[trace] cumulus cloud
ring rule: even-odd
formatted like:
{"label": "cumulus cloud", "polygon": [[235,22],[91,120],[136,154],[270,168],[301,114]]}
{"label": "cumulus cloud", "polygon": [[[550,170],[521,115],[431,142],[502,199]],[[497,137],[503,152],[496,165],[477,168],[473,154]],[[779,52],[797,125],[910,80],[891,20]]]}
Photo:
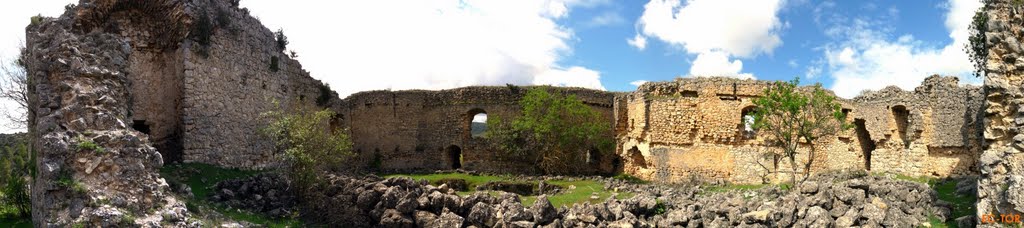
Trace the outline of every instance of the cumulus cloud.
{"label": "cumulus cloud", "polygon": [[645,83],[650,82],[646,80],[636,80],[629,83],[630,84],[634,86],[636,86],[638,87],[644,84]]}
{"label": "cumulus cloud", "polygon": [[698,53],[715,50],[720,50],[737,57],[751,57],[761,53],[769,53],[783,42],[776,33],[782,24],[776,15],[781,5],[780,0],[688,0],[685,5],[679,0],[652,0],[645,6],[645,10],[640,19],[643,34],[648,36],[655,37],[668,43],[681,46],[691,53]]}
{"label": "cumulus cloud", "polygon": [[909,35],[902,35],[892,39],[888,31],[880,27],[881,22],[859,18],[843,25],[835,25],[825,33],[841,41],[824,46],[823,50],[828,70],[834,80],[832,88],[837,95],[848,98],[855,96],[862,90],[877,90],[890,85],[895,85],[907,90],[912,90],[928,76],[935,74],[960,76],[961,82],[977,84],[981,80],[971,75],[973,67],[962,48],[967,41],[967,29],[973,14],[982,4],[976,0],[950,0],[947,9],[945,25],[953,41],[943,46],[929,45]]}
{"label": "cumulus cloud", "polygon": [[596,71],[581,67],[572,67],[564,70],[560,69],[550,69],[539,74],[534,79],[533,84],[540,85],[567,86],[576,87],[580,87],[599,90],[605,90],[600,81],[599,82],[600,73]]}
{"label": "cumulus cloud", "polygon": [[637,48],[639,50],[644,50],[647,42],[645,37],[639,34],[638,34],[633,37],[634,38],[628,39],[627,38],[627,43],[632,46]]}
{"label": "cumulus cloud", "polygon": [[567,17],[573,8],[595,6],[606,1],[569,0],[491,1],[465,0],[403,1],[393,0],[371,1],[301,1],[282,5],[276,1],[242,0],[243,7],[247,7],[270,28],[282,27],[292,43],[288,47],[297,51],[304,66],[315,77],[326,81],[343,96],[359,91],[377,89],[441,89],[473,85],[490,85],[543,83],[594,88],[603,88],[598,80],[600,74],[594,70],[578,66],[562,66],[557,63],[572,52],[569,42],[573,39],[573,30],[559,24],[559,20]]}
{"label": "cumulus cloud", "polygon": [[691,67],[691,73],[726,73],[731,76],[752,78],[751,74],[738,73],[742,70],[742,61],[728,59],[733,58],[751,58],[760,54],[769,53],[783,43],[777,32],[784,27],[777,16],[782,4],[782,0],[685,0],[652,0],[645,5],[645,9],[638,22],[639,34],[630,41],[631,45],[638,47],[633,41],[641,37],[651,37],[681,48],[688,53],[697,55]]}
{"label": "cumulus cloud", "polygon": [[744,79],[754,79],[753,75],[749,73],[740,73],[743,65],[742,61],[738,60],[734,60],[730,61],[727,54],[723,52],[711,51],[712,52],[700,53],[693,62],[690,71],[690,75],[698,77],[711,76],[723,76],[734,77]]}

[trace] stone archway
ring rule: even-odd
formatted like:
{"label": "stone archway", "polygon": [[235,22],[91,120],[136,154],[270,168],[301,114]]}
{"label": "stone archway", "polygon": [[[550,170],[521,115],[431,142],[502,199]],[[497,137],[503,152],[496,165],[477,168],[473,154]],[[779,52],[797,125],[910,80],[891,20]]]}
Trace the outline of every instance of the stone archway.
{"label": "stone archway", "polygon": [[467,111],[461,123],[465,133],[466,138],[478,138],[483,137],[484,131],[485,133],[487,129],[486,120],[488,117],[486,111],[480,108],[474,108],[468,111]]}

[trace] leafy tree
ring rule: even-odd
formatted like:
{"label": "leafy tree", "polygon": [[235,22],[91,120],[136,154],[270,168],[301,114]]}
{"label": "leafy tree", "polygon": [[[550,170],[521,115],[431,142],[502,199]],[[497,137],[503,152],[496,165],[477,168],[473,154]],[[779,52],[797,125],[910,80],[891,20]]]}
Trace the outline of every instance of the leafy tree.
{"label": "leafy tree", "polygon": [[990,1],[984,1],[984,6],[976,11],[972,18],[972,22],[969,26],[969,32],[968,43],[964,45],[964,50],[968,55],[974,66],[975,70],[974,72],[976,77],[984,76],[984,69],[987,59],[989,51],[986,34],[989,30],[988,25],[988,15],[986,12],[989,7]]}
{"label": "leafy tree", "polygon": [[266,112],[261,114],[262,117],[268,118],[272,121],[262,129],[262,133],[268,136],[274,140],[279,149],[283,151],[284,159],[288,166],[286,173],[294,184],[299,187],[300,194],[320,183],[318,176],[341,166],[352,154],[351,150],[352,144],[348,135],[344,133],[344,129],[331,129],[329,122],[336,114],[328,109],[318,110],[311,106],[296,102],[291,107],[285,108],[275,101],[276,110]]}
{"label": "leafy tree", "polygon": [[22,142],[16,145],[0,148],[0,180],[0,190],[3,194],[0,203],[5,211],[1,212],[18,217],[29,217],[31,209],[31,203],[28,191],[30,178],[34,169],[32,155],[27,145]]}
{"label": "leafy tree", "polygon": [[522,109],[521,115],[508,122],[496,116],[488,118],[488,131],[484,134],[500,149],[506,152],[508,156],[524,159],[531,159],[545,173],[577,173],[583,171],[578,168],[584,163],[589,150],[596,149],[600,152],[606,153],[612,150],[614,146],[612,139],[611,124],[596,111],[585,104],[574,95],[553,94],[543,88],[528,89],[526,94],[519,102]]}
{"label": "leafy tree", "polygon": [[841,110],[840,104],[835,100],[835,96],[822,89],[820,83],[808,88],[798,88],[799,80],[798,78],[788,82],[777,82],[766,88],[761,96],[753,101],[756,106],[753,114],[754,118],[754,128],[759,130],[766,138],[766,142],[774,146],[781,147],[781,155],[788,160],[792,168],[791,172],[792,184],[796,183],[797,164],[796,159],[798,150],[802,143],[810,144],[806,160],[803,164],[805,180],[814,161],[815,153],[813,143],[819,138],[835,134],[841,130],[849,129],[851,126],[845,122],[846,116]]}

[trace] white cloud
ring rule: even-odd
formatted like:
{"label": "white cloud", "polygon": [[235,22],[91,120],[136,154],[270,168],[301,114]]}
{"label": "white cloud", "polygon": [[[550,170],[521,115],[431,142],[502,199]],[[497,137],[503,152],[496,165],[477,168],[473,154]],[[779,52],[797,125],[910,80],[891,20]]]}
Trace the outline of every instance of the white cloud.
{"label": "white cloud", "polygon": [[621,15],[614,11],[608,11],[601,14],[590,19],[586,24],[587,27],[597,27],[617,25],[625,23],[625,19]]}
{"label": "white cloud", "polygon": [[644,35],[657,38],[668,43],[681,46],[689,53],[700,53],[716,50],[723,51],[733,56],[744,57],[752,57],[762,53],[770,53],[776,47],[783,43],[777,33],[782,24],[776,15],[783,3],[779,0],[689,0],[684,4],[678,0],[652,0],[645,6],[645,10],[639,21],[641,31]]}
{"label": "white cloud", "polygon": [[558,69],[550,69],[537,75],[534,79],[533,84],[540,85],[567,86],[576,87],[580,87],[599,90],[605,90],[600,81],[599,82],[600,73],[596,71],[581,67],[572,67],[566,70]]}
{"label": "white cloud", "polygon": [[729,61],[727,54],[723,52],[712,51],[712,52],[703,53],[699,54],[692,64],[689,75],[698,77],[709,76],[723,76],[734,77],[744,79],[753,79],[754,75],[747,73],[740,73],[743,65],[742,61],[738,60]]}
{"label": "white cloud", "polygon": [[981,80],[971,75],[973,67],[962,48],[967,40],[967,29],[974,11],[982,5],[976,0],[951,0],[949,6],[945,25],[953,42],[939,47],[927,45],[909,35],[902,35],[893,40],[889,39],[885,28],[873,29],[878,24],[858,18],[848,25],[837,25],[825,32],[833,37],[846,38],[837,43],[827,45],[823,50],[828,69],[834,79],[832,89],[840,96],[849,98],[855,96],[861,91],[866,89],[877,90],[890,85],[895,85],[906,90],[912,90],[928,76],[935,74],[960,76],[962,82],[976,84]]}
{"label": "white cloud", "polygon": [[647,42],[645,37],[639,34],[638,34],[633,37],[634,38],[628,39],[627,38],[627,43],[632,46],[635,47],[640,50],[644,50]]}
{"label": "white cloud", "polygon": [[646,80],[636,80],[629,83],[630,84],[638,87],[644,84],[645,83],[650,82]]}
{"label": "white cloud", "polygon": [[487,121],[487,117],[486,113],[481,113],[473,116],[472,122],[479,123],[486,123]]}
{"label": "white cloud", "polygon": [[376,89],[441,89],[473,85],[532,84],[538,82],[556,82],[560,85],[600,88],[599,72],[579,66],[562,66],[557,63],[572,53],[569,43],[573,38],[573,31],[558,23],[576,7],[590,7],[603,3],[599,1],[569,0],[496,1],[466,0],[401,1],[395,0],[367,1],[300,1],[287,4],[266,0],[247,0],[242,2],[270,28],[283,27],[291,42],[289,48],[296,50],[302,63],[314,76],[327,82],[343,96],[360,91]]}
{"label": "white cloud", "polygon": [[777,33],[784,28],[777,15],[782,5],[782,0],[685,0],[652,0],[645,5],[645,9],[638,22],[638,35],[628,42],[641,50],[645,43],[636,42],[645,37],[652,37],[672,45],[680,47],[688,53],[697,55],[691,66],[691,75],[707,75],[728,76],[744,78],[753,78],[753,74],[741,73],[742,63],[739,59],[730,61],[730,58],[752,58],[762,54],[769,54],[783,42]]}

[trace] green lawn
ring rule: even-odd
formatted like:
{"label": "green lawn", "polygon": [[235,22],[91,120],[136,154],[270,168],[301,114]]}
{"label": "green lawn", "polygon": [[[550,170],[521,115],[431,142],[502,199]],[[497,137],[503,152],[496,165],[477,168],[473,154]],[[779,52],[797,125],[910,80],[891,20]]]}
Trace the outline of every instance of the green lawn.
{"label": "green lawn", "polygon": [[[603,183],[591,180],[563,181],[549,181],[548,183],[562,187],[561,193],[548,196],[549,201],[556,207],[565,206],[570,206],[576,203],[588,202],[595,203],[602,202],[611,196],[614,192],[603,189]],[[468,195],[473,193],[476,186],[480,185],[493,181],[510,181],[512,177],[501,175],[474,175],[459,173],[450,173],[446,174],[396,174],[386,175],[383,177],[409,177],[419,180],[425,180],[432,182],[442,179],[465,179],[470,187],[470,191],[458,192],[459,195]],[[531,206],[537,198],[536,196],[523,196],[521,199],[524,206]],[[618,199],[625,199],[634,196],[634,193],[628,192],[620,192],[617,196]],[[596,192],[599,197],[596,199],[591,199],[591,195]],[[497,196],[496,192],[490,191],[491,194]]]}
{"label": "green lawn", "polygon": [[[183,183],[187,185],[191,188],[194,197],[186,200],[190,211],[198,209],[202,212],[205,211],[213,210],[236,221],[244,221],[269,227],[304,227],[302,222],[297,219],[273,219],[246,211],[235,209],[229,209],[215,205],[211,202],[207,201],[207,197],[210,196],[212,189],[218,182],[225,180],[247,177],[261,173],[261,171],[252,171],[220,168],[212,165],[202,164],[194,164],[166,165],[161,170],[161,176],[165,178],[169,182]],[[218,221],[205,221],[208,223]],[[216,224],[204,224],[213,226]]]}
{"label": "green lawn", "polygon": [[939,199],[953,204],[953,209],[951,214],[945,223],[943,223],[934,217],[931,221],[932,227],[958,227],[955,220],[956,218],[969,215],[974,215],[976,211],[975,205],[977,201],[976,196],[970,195],[963,195],[956,193],[957,181],[950,181],[940,182],[933,180],[927,182],[931,188],[937,191]]}

